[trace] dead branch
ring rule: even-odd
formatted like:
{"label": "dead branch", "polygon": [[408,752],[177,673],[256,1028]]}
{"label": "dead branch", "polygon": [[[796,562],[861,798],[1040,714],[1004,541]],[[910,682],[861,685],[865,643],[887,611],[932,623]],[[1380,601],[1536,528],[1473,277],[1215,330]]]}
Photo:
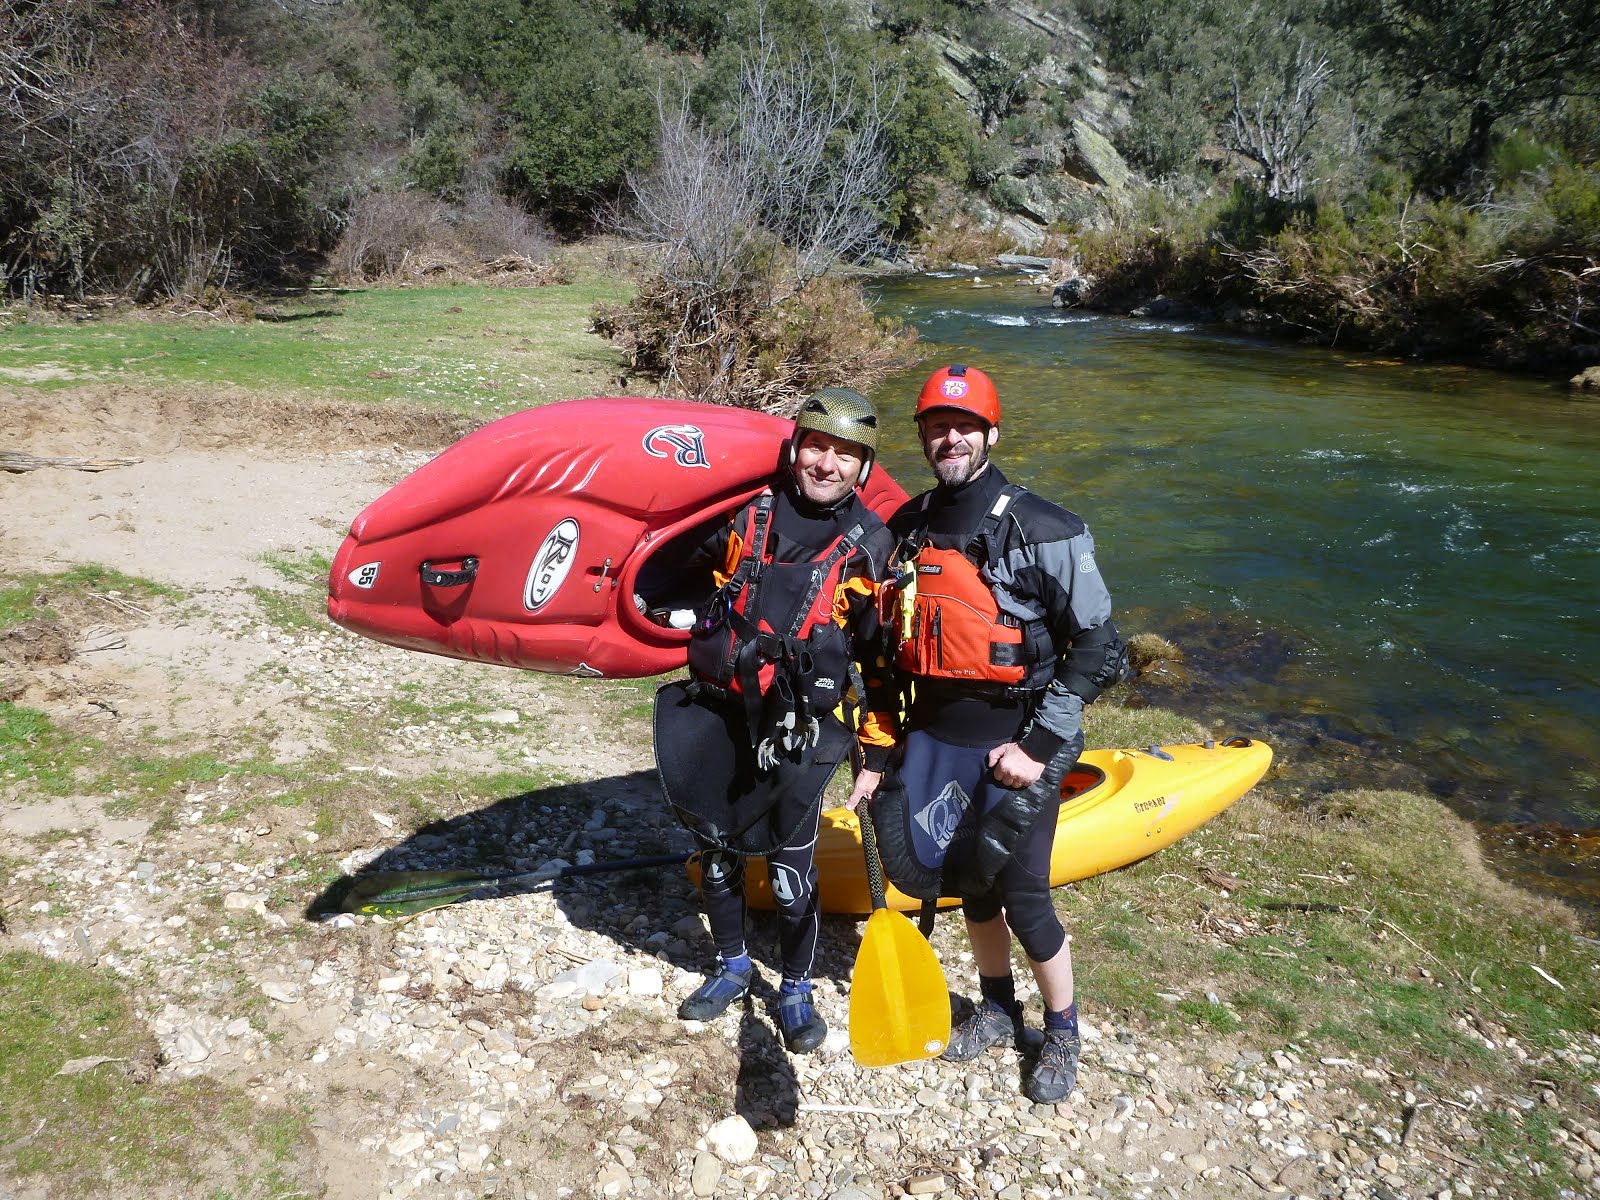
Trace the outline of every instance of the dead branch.
{"label": "dead branch", "polygon": [[21,452],[0,450],[0,470],[16,473],[24,473],[39,469],[52,467],[92,472],[97,472],[135,465],[142,462],[142,458],[97,458],[37,456]]}

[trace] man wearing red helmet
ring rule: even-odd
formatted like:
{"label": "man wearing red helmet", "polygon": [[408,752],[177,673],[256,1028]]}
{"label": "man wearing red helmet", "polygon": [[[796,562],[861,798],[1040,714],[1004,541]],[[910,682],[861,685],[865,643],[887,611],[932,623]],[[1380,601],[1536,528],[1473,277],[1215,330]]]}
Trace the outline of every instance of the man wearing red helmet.
{"label": "man wearing red helmet", "polygon": [[[1079,1042],[1070,946],[1049,894],[1050,861],[1062,780],[1082,750],[1081,710],[1123,675],[1127,653],[1111,619],[1110,596],[1096,565],[1093,540],[1081,518],[1006,480],[988,457],[1000,434],[1000,404],[992,381],[978,369],[956,364],[933,373],[919,395],[915,421],[938,486],[906,503],[889,523],[899,543],[890,645],[896,671],[909,692],[901,760],[872,802],[886,871],[900,889],[921,896],[960,895],[982,994],[973,1014],[954,1030],[944,1058],[963,1062],[1005,1042],[1036,1050],[1023,1089],[1036,1102],[1057,1103],[1075,1087]],[[1011,972],[1011,937],[1024,948],[1044,1003],[1045,1039],[1027,1033]]]}

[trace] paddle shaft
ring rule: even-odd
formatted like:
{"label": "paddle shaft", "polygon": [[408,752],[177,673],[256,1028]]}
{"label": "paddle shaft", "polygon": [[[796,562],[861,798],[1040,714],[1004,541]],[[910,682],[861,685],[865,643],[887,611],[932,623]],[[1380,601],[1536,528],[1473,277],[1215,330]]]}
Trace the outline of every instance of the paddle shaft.
{"label": "paddle shaft", "polygon": [[367,902],[399,903],[454,895],[459,896],[488,887],[499,887],[530,882],[541,882],[636,869],[650,869],[685,864],[689,855],[659,855],[564,866],[556,869],[419,884],[413,887],[395,883],[373,897],[365,897]]}
{"label": "paddle shaft", "polygon": [[887,908],[885,883],[871,813],[871,799],[864,799],[857,808],[862,835],[862,842],[872,906],[874,910]]}

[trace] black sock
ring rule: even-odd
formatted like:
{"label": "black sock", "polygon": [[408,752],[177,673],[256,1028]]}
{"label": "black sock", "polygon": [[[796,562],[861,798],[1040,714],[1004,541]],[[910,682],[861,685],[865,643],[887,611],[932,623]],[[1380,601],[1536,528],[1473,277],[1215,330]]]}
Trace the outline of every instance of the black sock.
{"label": "black sock", "polygon": [[1044,1014],[1044,1025],[1046,1030],[1057,1029],[1068,1030],[1075,1039],[1079,1036],[1076,1005],[1075,1001],[1065,1009],[1058,1012],[1046,1007]]}
{"label": "black sock", "polygon": [[1008,1010],[1014,1007],[1016,1003],[1014,980],[1010,974],[998,977],[979,975],[980,995],[997,1006]]}

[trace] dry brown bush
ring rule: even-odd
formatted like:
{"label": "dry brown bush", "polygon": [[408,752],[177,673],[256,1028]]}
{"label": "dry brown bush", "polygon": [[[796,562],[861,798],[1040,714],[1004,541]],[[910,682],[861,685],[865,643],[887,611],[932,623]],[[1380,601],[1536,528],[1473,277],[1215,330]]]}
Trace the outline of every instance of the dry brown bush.
{"label": "dry brown bush", "polygon": [[328,263],[333,277],[341,282],[370,282],[400,271],[416,249],[447,241],[449,227],[444,216],[444,205],[437,200],[414,192],[373,191],[352,203],[344,232]]}
{"label": "dry brown bush", "polygon": [[567,281],[571,272],[553,257],[555,242],[547,227],[533,216],[491,192],[474,193],[460,209],[416,192],[372,191],[352,205],[346,228],[330,260],[330,275],[345,283],[482,282],[495,286],[540,286]]}
{"label": "dry brown bush", "polygon": [[1018,249],[1013,240],[997,228],[989,227],[970,215],[957,213],[948,223],[927,230],[918,239],[917,250],[926,266],[937,267],[959,264],[991,265],[1001,253],[1013,252]]}
{"label": "dry brown bush", "polygon": [[508,259],[518,259],[534,263],[544,263],[553,254],[555,239],[544,221],[493,192],[480,190],[469,195],[455,224],[456,239],[462,248],[486,262]]}
{"label": "dry brown bush", "polygon": [[912,365],[916,330],[876,318],[860,286],[853,280],[829,276],[815,278],[778,305],[762,305],[752,296],[722,300],[714,315],[697,311],[692,298],[657,276],[646,281],[630,305],[600,304],[594,311],[594,328],[627,352],[632,370],[655,378],[664,393],[791,416],[804,396],[818,387],[843,384],[867,390],[890,373]]}

